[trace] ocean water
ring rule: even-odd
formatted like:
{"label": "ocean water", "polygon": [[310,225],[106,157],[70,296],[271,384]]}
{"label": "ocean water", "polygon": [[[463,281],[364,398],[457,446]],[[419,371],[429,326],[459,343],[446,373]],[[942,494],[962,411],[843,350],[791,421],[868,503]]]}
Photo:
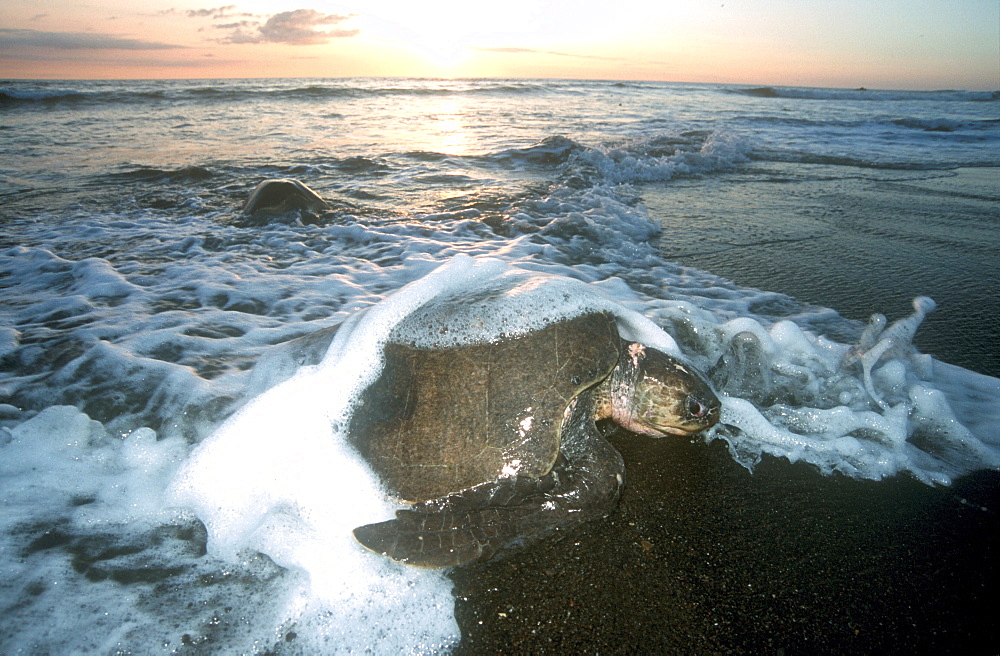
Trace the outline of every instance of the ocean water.
{"label": "ocean water", "polygon": [[[379,347],[394,332],[435,343],[490,339],[589,308],[612,310],[624,335],[676,352],[710,374],[724,399],[723,422],[702,439],[725,441],[733,458],[751,469],[765,455],[810,463],[819,473],[877,480],[902,474],[938,486],[978,469],[1000,467],[1000,384],[991,366],[964,368],[920,352],[912,343],[926,317],[949,312],[949,298],[915,297],[910,308],[864,322],[821,306],[677,262],[670,252],[696,250],[704,235],[743,230],[737,203],[725,197],[664,201],[664,195],[715,179],[749,187],[779,177],[805,183],[831,179],[891,182],[935,179],[960,169],[1000,166],[1000,94],[987,92],[912,92],[566,81],[364,79],[94,82],[3,82],[0,87],[0,645],[2,653],[423,653],[450,648],[461,641],[448,577],[393,564],[354,545],[349,529],[390,516],[395,506],[343,440],[352,400],[380,370]],[[329,212],[250,220],[239,209],[259,180],[298,177],[331,203]],[[713,201],[729,223],[686,225],[676,217],[696,199],[711,223]],[[788,239],[780,254],[795,258],[798,239]]]}

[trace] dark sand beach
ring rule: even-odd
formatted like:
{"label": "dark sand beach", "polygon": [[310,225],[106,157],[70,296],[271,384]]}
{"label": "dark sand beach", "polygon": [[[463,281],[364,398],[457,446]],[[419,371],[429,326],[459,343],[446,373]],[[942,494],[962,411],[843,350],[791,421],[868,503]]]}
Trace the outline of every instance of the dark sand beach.
{"label": "dark sand beach", "polygon": [[[556,540],[494,562],[453,572],[462,640],[458,654],[590,653],[761,654],[997,654],[1000,646],[994,615],[1000,536],[1000,472],[979,472],[937,489],[905,476],[877,482],[822,476],[809,466],[766,457],[752,474],[733,461],[721,442],[656,441],[618,431],[610,436],[625,458],[628,475],[621,503],[606,519],[590,523]],[[781,292],[861,320],[877,310],[895,318],[910,312],[909,299],[925,293],[940,304],[918,335],[918,346],[943,360],[987,374],[997,375],[997,224],[1000,219],[1000,188],[996,169],[967,169],[951,172],[881,172],[882,179],[775,180],[727,186],[725,176],[674,182],[667,188],[643,190],[647,207],[665,222],[664,249],[671,258],[762,289]],[[701,231],[697,217],[730,211],[730,230]]]}

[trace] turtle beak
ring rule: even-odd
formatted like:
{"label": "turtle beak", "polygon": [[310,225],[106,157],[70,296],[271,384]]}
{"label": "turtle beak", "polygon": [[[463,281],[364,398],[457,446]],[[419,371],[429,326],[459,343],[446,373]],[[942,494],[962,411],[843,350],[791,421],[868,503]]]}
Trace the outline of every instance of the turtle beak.
{"label": "turtle beak", "polygon": [[695,429],[684,426],[657,426],[645,434],[655,437],[668,436],[675,436],[684,437],[692,435],[698,432],[699,429]]}

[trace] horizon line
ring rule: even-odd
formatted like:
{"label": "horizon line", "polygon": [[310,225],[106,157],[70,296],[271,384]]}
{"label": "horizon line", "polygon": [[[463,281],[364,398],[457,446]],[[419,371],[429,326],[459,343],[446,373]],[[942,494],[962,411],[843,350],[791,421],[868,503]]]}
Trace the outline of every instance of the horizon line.
{"label": "horizon line", "polygon": [[620,83],[676,84],[707,85],[728,85],[753,88],[776,88],[824,89],[854,91],[956,92],[960,91],[1000,93],[1000,88],[920,87],[869,87],[864,85],[854,86],[820,86],[759,82],[668,80],[661,80],[645,78],[629,78],[509,76],[427,76],[381,75],[353,76],[347,75],[331,75],[327,76],[213,76],[197,77],[187,76],[163,77],[0,77],[0,82],[14,81],[21,82],[124,82],[226,80],[343,80],[356,79],[450,81],[468,81],[491,80],[601,82]]}

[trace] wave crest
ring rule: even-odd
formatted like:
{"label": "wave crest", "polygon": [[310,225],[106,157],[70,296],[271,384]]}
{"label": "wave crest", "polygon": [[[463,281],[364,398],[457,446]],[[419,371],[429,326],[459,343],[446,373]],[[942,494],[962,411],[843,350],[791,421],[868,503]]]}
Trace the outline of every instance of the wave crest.
{"label": "wave crest", "polygon": [[576,174],[591,178],[592,183],[622,184],[666,181],[678,176],[702,174],[729,169],[748,160],[749,146],[733,133],[718,131],[692,131],[676,136],[660,136],[597,149],[590,149],[577,153],[574,162],[577,166]]}
{"label": "wave crest", "polygon": [[883,101],[913,101],[986,102],[1000,100],[1000,91],[936,90],[932,91],[884,90],[874,90],[861,87],[853,89],[795,87],[780,87],[765,86],[761,87],[736,87],[724,89],[728,93],[767,99],[780,98],[818,100]]}

